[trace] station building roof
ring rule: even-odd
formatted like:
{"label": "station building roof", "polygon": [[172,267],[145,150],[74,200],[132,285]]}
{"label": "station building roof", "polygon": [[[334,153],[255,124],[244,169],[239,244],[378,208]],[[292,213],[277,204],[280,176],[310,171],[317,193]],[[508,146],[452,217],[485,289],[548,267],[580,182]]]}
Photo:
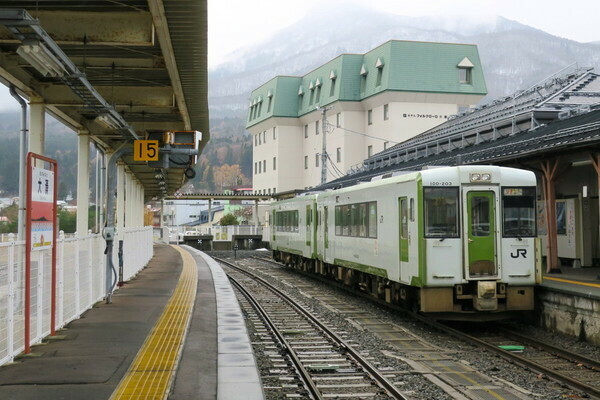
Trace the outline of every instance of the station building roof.
{"label": "station building roof", "polygon": [[[135,133],[142,138],[146,131],[198,130],[203,134],[202,147],[209,139],[207,87],[207,9],[205,0],[188,1],[184,0],[95,0],[91,1],[69,0],[0,0],[0,17],[3,23],[0,27],[0,78],[6,84],[14,85],[20,93],[31,100],[45,103],[48,112],[74,130],[88,130],[92,140],[105,150],[115,149],[133,137],[99,123],[97,117],[107,112],[107,105],[113,108]],[[17,55],[17,50],[25,41],[40,40],[32,24],[40,28],[78,70],[78,74],[68,73],[63,76],[44,75]],[[153,168],[126,156],[124,160],[127,166],[144,186],[147,198],[160,194]],[[182,170],[170,170],[167,180],[168,193],[172,193],[182,185],[184,177]],[[93,95],[90,86],[100,95],[104,102]],[[20,22],[13,17],[24,16]],[[26,14],[10,12],[24,10]]]}
{"label": "station building roof", "polygon": [[600,108],[586,113],[559,120],[513,135],[502,137],[496,140],[456,149],[426,156],[410,157],[406,159],[380,166],[379,168],[367,169],[356,173],[350,174],[321,186],[314,190],[320,190],[350,186],[362,182],[369,181],[373,178],[391,176],[397,171],[418,170],[428,166],[446,166],[476,164],[499,164],[517,166],[525,166],[529,163],[542,159],[550,153],[558,153],[565,155],[600,146]]}
{"label": "station building roof", "polygon": [[[316,105],[323,106],[339,101],[360,101],[386,91],[394,91],[485,95],[487,90],[477,48],[475,45],[391,40],[364,54],[343,54],[303,76],[278,76],[270,80],[253,91],[250,98],[247,128],[257,124],[271,117],[299,117],[315,110]],[[468,70],[468,80],[461,83],[459,73],[461,69]]]}

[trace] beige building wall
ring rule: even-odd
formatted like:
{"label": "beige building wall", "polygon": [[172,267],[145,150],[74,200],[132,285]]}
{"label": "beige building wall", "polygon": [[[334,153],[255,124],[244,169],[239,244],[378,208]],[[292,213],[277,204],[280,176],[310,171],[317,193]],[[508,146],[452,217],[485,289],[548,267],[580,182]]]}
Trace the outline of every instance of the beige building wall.
{"label": "beige building wall", "polygon": [[[459,107],[467,107],[477,102],[481,96],[392,92],[388,91],[359,102],[335,102],[327,113],[329,131],[327,135],[327,151],[329,155],[327,181],[332,181],[352,168],[362,164],[365,159],[398,143],[404,141],[440,124],[459,111]],[[270,118],[250,128],[254,138],[253,187],[256,192],[266,194],[301,189],[308,189],[321,184],[321,158],[323,134],[321,111],[316,110],[299,118]],[[384,119],[384,108],[387,104],[387,119]],[[277,158],[274,171],[273,167],[273,157]],[[273,140],[273,126],[277,137]],[[371,111],[371,123],[369,123],[369,111]],[[337,126],[338,114],[340,126]]]}

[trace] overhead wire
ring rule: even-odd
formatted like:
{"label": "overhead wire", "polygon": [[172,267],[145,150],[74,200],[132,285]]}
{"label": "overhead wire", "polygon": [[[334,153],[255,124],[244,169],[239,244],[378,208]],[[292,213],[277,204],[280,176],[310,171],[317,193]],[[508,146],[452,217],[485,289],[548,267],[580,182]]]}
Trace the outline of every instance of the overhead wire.
{"label": "overhead wire", "polygon": [[327,123],[327,128],[332,127],[333,129],[331,132],[332,134],[335,129],[340,129],[346,131],[359,135],[381,141],[388,142],[393,144],[397,144],[401,142],[399,142],[375,136],[360,132],[352,130],[348,128],[345,128],[341,126],[334,126],[333,124]]}

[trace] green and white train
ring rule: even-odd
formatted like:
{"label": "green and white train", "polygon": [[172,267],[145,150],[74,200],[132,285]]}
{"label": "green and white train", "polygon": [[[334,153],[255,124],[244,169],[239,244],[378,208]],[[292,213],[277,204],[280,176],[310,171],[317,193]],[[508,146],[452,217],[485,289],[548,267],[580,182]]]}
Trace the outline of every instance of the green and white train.
{"label": "green and white train", "polygon": [[330,277],[349,286],[368,292],[385,301],[399,304],[427,313],[497,314],[512,311],[532,310],[534,306],[534,287],[539,278],[539,256],[536,250],[536,180],[533,172],[511,168],[485,165],[430,168],[417,172],[405,172],[349,187],[304,195],[272,203],[270,211],[271,229],[270,243],[274,259],[296,268]]}

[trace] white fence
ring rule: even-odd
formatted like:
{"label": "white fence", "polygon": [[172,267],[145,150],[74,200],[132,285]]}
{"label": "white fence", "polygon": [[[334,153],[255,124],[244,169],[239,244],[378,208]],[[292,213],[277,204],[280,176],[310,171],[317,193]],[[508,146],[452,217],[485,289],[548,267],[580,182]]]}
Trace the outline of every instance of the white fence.
{"label": "white fence", "polygon": [[[106,266],[105,243],[101,235],[93,234],[77,238],[65,238],[61,231],[57,246],[56,325],[57,329],[78,318],[95,303],[105,297]],[[24,350],[24,341],[25,245],[23,241],[15,241],[13,236],[8,242],[0,243],[0,365],[12,361],[16,355]],[[30,344],[38,343],[50,333],[51,303],[51,250],[33,251],[31,257],[31,295]],[[127,228],[116,237],[113,262],[118,271],[118,242],[120,238],[124,240],[123,257],[124,261],[123,274],[124,280],[128,280],[146,265],[153,255],[152,227]]]}

